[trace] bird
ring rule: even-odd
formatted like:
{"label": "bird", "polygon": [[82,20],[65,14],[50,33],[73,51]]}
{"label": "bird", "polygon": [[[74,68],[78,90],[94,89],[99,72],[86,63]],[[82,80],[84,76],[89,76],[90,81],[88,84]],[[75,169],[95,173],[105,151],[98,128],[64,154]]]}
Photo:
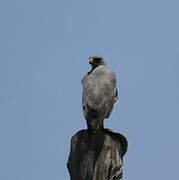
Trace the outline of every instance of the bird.
{"label": "bird", "polygon": [[119,99],[117,86],[116,83],[116,76],[114,72],[108,68],[102,56],[93,56],[89,57],[89,63],[91,66],[91,70],[85,75],[83,77],[81,82],[83,87],[82,99],[82,103],[83,113],[87,123],[87,126],[88,130],[94,134],[101,130],[99,129],[104,129],[103,120],[109,118],[113,110],[114,104],[119,101],[117,100]]}

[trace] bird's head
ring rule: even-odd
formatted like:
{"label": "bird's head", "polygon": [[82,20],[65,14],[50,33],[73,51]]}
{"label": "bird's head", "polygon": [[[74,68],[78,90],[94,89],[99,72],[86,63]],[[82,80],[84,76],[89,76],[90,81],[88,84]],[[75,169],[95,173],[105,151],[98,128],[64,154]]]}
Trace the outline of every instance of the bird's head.
{"label": "bird's head", "polygon": [[103,57],[99,56],[91,56],[93,57],[89,57],[89,63],[92,67],[92,69],[93,69],[101,65],[106,65],[104,60]]}

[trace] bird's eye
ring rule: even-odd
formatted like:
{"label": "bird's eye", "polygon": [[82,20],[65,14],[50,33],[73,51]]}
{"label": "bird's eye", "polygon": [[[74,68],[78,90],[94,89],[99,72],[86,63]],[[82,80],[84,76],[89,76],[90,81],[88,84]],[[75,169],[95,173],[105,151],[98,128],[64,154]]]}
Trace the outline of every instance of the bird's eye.
{"label": "bird's eye", "polygon": [[99,58],[95,58],[96,63],[97,62],[100,62],[101,59]]}

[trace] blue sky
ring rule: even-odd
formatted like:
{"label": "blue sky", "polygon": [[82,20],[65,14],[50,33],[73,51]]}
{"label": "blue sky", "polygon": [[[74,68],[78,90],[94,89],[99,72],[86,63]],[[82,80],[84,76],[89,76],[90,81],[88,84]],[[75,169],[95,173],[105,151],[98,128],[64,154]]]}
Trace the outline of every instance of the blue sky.
{"label": "blue sky", "polygon": [[89,1],[81,0],[74,1],[66,0],[30,0],[1,0],[0,5],[0,101],[0,180],[56,180],[69,179],[66,163],[68,158],[71,136],[79,130],[87,127],[82,113],[81,100],[82,88],[80,82],[82,77],[90,68],[88,64],[88,56],[102,55],[111,69],[116,72],[120,94],[121,102],[115,106],[114,112],[109,119],[105,121],[105,126],[123,134],[129,139],[129,150],[124,159],[124,180],[139,179],[160,179],[164,180],[173,179],[179,179],[178,171],[179,151],[178,131],[179,123],[179,25],[178,16],[179,1],[175,0],[152,0],[148,1],[136,0],[93,0]]}

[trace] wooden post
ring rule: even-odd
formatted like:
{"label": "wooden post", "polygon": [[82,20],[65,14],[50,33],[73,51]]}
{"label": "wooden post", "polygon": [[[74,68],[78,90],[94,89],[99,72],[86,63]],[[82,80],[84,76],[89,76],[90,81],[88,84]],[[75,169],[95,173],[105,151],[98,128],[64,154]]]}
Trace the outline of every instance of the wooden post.
{"label": "wooden post", "polygon": [[123,157],[127,151],[127,144],[128,146],[127,139],[121,134],[115,133],[107,129],[103,129],[95,134],[90,133],[88,130],[82,130],[78,132],[72,137],[71,142],[70,154],[69,156],[67,165],[69,172],[71,180],[118,180],[122,179],[123,169],[122,170],[123,162]]}

